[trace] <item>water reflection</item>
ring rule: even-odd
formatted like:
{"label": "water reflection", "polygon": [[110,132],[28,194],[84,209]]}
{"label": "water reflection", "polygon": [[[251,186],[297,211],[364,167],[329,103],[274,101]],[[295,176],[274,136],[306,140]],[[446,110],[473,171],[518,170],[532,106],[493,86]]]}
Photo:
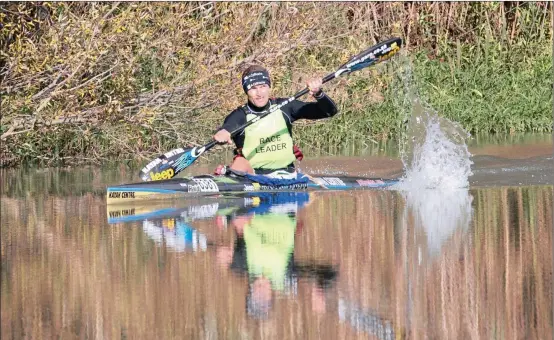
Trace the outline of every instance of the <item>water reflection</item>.
{"label": "water reflection", "polygon": [[358,306],[343,299],[339,299],[338,306],[338,314],[340,322],[345,322],[352,326],[355,329],[361,332],[374,336],[378,339],[383,340],[390,340],[397,339],[393,326],[393,324],[390,320],[382,319],[376,311],[369,309],[364,310]]}
{"label": "water reflection", "polygon": [[218,200],[208,198],[195,202],[183,202],[175,206],[165,203],[141,205],[137,204],[126,206],[108,206],[108,224],[119,224],[141,222],[143,232],[158,245],[162,245],[173,251],[179,252],[205,250],[207,249],[208,241],[205,235],[194,228],[190,222],[206,219],[211,219],[218,216],[224,217],[235,210],[252,203],[252,198],[230,198]]}
{"label": "water reflection", "polygon": [[[157,244],[178,252],[191,251],[205,251],[209,246],[215,250],[218,265],[236,275],[247,277],[247,293],[245,299],[246,312],[250,318],[263,320],[269,317],[276,295],[283,297],[297,295],[298,279],[309,279],[311,283],[311,294],[312,310],[317,313],[324,313],[326,308],[325,290],[331,287],[338,271],[330,264],[316,263],[312,261],[296,261],[294,257],[295,237],[301,230],[301,223],[296,216],[299,210],[310,204],[310,194],[306,192],[277,192],[269,193],[246,194],[236,197],[225,197],[218,200],[208,198],[201,204],[188,205],[184,207],[145,207],[141,208],[115,207],[108,211],[108,223],[115,224],[141,221],[144,233]],[[206,235],[192,227],[190,223],[202,219],[212,219],[221,232],[229,227],[233,230],[235,239],[233,246],[217,245],[207,239]]]}
{"label": "water reflection", "polygon": [[2,263],[1,276],[2,339],[45,338],[202,338],[326,339],[501,338],[545,339],[552,335],[552,186],[481,188],[446,194],[421,191],[420,197],[396,191],[320,192],[286,201],[249,197],[232,197],[217,200],[130,207],[108,211],[101,197],[77,194],[73,196],[49,194],[3,197],[0,210]]}
{"label": "water reflection", "polygon": [[254,203],[236,212],[229,218],[236,237],[233,248],[222,246],[217,248],[217,256],[220,265],[231,269],[234,273],[248,276],[248,286],[246,300],[246,308],[248,316],[258,319],[264,319],[268,317],[271,311],[275,294],[294,296],[297,292],[298,278],[309,278],[313,281],[311,289],[312,303],[313,310],[317,312],[325,312],[325,306],[324,290],[330,286],[336,275],[336,270],[330,265],[296,261],[293,256],[297,231],[301,233],[297,216],[298,210],[310,203],[310,195],[306,193],[280,193],[272,194],[258,195],[252,198]]}
{"label": "water reflection", "polygon": [[418,229],[424,230],[426,237],[427,256],[432,257],[440,254],[443,246],[457,230],[463,233],[468,230],[472,216],[472,209],[471,205],[473,198],[470,194],[468,189],[444,189],[446,190],[420,188],[419,190],[409,190],[401,192],[407,204],[407,208],[404,216],[405,220],[404,225],[409,225],[408,218],[408,214],[413,214],[413,225]]}

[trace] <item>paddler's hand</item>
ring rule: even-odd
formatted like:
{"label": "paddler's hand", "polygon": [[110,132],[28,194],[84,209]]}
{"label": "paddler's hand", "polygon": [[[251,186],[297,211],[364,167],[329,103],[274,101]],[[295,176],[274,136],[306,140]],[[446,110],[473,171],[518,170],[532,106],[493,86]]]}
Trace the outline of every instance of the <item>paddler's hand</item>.
{"label": "paddler's hand", "polygon": [[213,139],[219,143],[223,144],[224,143],[233,144],[230,133],[227,130],[223,129],[221,130],[219,130],[213,137]]}
{"label": "paddler's hand", "polygon": [[308,79],[307,85],[310,95],[315,96],[313,97],[318,97],[320,94],[322,83],[322,79],[320,78],[314,78],[309,80]]}

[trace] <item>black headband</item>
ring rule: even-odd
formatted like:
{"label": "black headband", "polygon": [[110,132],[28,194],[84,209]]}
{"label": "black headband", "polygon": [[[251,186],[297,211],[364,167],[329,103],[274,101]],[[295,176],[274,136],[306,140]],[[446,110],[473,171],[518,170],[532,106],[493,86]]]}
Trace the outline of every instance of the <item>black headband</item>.
{"label": "black headband", "polygon": [[248,74],[242,78],[242,86],[246,94],[252,87],[253,87],[257,85],[266,84],[271,87],[271,82],[270,80],[269,73],[265,70],[261,71],[255,71]]}

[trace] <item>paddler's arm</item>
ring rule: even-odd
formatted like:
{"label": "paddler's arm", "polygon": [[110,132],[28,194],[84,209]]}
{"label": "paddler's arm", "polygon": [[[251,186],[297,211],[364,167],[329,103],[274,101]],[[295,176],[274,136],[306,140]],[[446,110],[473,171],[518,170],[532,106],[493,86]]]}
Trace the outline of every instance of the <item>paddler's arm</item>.
{"label": "paddler's arm", "polygon": [[317,101],[308,103],[295,100],[290,105],[290,113],[292,120],[303,119],[308,119],[313,120],[327,118],[331,117],[337,114],[338,110],[333,100],[326,95],[321,87],[321,79],[311,79],[307,84],[311,94]]}
{"label": "paddler's arm", "polygon": [[223,124],[217,131],[213,137],[217,142],[224,143],[226,142],[230,144],[234,141],[237,147],[242,147],[243,138],[237,138],[231,139],[230,132],[241,126],[246,123],[246,118],[241,108],[237,108],[228,115],[225,119]]}

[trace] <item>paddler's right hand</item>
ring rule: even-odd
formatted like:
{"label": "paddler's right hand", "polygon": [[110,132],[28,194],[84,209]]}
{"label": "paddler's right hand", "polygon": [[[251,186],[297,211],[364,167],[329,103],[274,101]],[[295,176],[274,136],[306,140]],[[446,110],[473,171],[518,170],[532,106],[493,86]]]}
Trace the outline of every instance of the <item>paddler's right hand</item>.
{"label": "paddler's right hand", "polygon": [[231,134],[226,130],[224,129],[220,129],[213,137],[213,139],[219,143],[224,144],[222,143],[227,143],[232,144]]}

